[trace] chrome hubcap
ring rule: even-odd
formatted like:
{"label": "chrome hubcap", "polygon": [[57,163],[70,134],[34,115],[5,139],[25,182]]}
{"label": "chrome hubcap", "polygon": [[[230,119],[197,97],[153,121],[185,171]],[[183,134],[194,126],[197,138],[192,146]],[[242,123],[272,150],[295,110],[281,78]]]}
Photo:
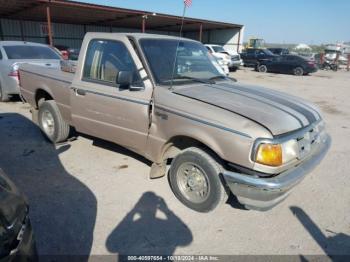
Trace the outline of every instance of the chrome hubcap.
{"label": "chrome hubcap", "polygon": [[177,180],[178,186],[181,192],[185,197],[187,199],[191,201],[191,202],[200,203],[204,202],[208,198],[210,190],[209,184],[208,182],[208,178],[205,172],[198,166],[193,163],[183,163],[179,168],[177,174]]}
{"label": "chrome hubcap", "polygon": [[54,119],[51,113],[47,110],[45,110],[42,114],[42,126],[44,130],[44,131],[47,135],[51,137],[54,133],[55,127]]}

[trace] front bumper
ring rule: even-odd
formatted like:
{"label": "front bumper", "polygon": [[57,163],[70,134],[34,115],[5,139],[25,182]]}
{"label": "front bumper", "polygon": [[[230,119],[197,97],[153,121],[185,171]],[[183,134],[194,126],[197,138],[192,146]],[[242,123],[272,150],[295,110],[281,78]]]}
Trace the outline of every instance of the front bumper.
{"label": "front bumper", "polygon": [[233,67],[237,68],[241,66],[243,62],[241,61],[243,60],[231,60],[228,66],[230,67],[228,68],[233,68]]}
{"label": "front bumper", "polygon": [[270,209],[285,199],[288,195],[291,189],[295,186],[310,172],[319,164],[326,154],[331,144],[331,139],[329,135],[326,135],[320,142],[318,147],[309,158],[293,168],[271,178],[261,178],[261,177],[243,174],[230,171],[225,171],[223,174],[226,182],[231,191],[237,198],[239,202],[249,209],[264,211]]}

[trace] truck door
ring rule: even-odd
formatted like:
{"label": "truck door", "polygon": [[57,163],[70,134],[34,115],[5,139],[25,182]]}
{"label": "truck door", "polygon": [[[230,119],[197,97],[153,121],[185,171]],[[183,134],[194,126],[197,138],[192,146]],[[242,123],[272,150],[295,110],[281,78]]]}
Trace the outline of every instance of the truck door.
{"label": "truck door", "polygon": [[[147,76],[141,62],[127,37],[106,34],[106,38],[100,39],[86,39],[81,50],[86,50],[85,59],[80,58],[75,79],[74,79],[71,90],[72,120],[77,131],[95,136],[118,144],[126,147],[136,152],[142,153],[145,149],[149,125],[149,115],[150,103],[152,95],[153,87],[150,81],[146,79]],[[118,86],[115,82],[120,71],[127,71],[132,72],[132,83],[130,88]]]}
{"label": "truck door", "polygon": [[294,71],[292,70],[296,67],[297,61],[297,57],[289,55],[285,55],[287,56],[283,56],[283,61],[281,69],[282,69],[282,72],[288,73]]}
{"label": "truck door", "polygon": [[283,65],[283,60],[281,56],[276,56],[278,57],[271,58],[271,62],[269,64],[269,68],[271,72],[281,72],[281,68]]}

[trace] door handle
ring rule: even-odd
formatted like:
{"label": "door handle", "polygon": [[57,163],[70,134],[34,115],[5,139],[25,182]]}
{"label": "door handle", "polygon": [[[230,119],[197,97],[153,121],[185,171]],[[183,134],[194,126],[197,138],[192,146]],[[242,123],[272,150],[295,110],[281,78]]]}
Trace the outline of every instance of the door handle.
{"label": "door handle", "polygon": [[81,96],[85,96],[86,95],[86,91],[81,89],[76,89],[76,94]]}
{"label": "door handle", "polygon": [[85,90],[73,87],[70,88],[74,91],[75,95],[84,96],[86,95],[86,91]]}

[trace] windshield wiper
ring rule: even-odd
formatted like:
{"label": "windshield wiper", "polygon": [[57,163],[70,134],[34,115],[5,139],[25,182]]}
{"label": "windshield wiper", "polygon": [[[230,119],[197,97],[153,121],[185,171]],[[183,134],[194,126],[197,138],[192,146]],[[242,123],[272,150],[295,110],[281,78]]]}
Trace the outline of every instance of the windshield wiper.
{"label": "windshield wiper", "polygon": [[187,76],[178,76],[174,78],[174,80],[181,79],[186,79],[191,80],[197,82],[208,84],[213,84],[216,82],[212,80],[215,80],[213,79],[204,79],[198,78]]}
{"label": "windshield wiper", "polygon": [[229,79],[233,81],[233,82],[237,82],[238,81],[234,78],[222,75],[219,75],[212,77],[207,80],[209,80],[214,81],[212,80],[221,79],[225,79],[225,80]]}

